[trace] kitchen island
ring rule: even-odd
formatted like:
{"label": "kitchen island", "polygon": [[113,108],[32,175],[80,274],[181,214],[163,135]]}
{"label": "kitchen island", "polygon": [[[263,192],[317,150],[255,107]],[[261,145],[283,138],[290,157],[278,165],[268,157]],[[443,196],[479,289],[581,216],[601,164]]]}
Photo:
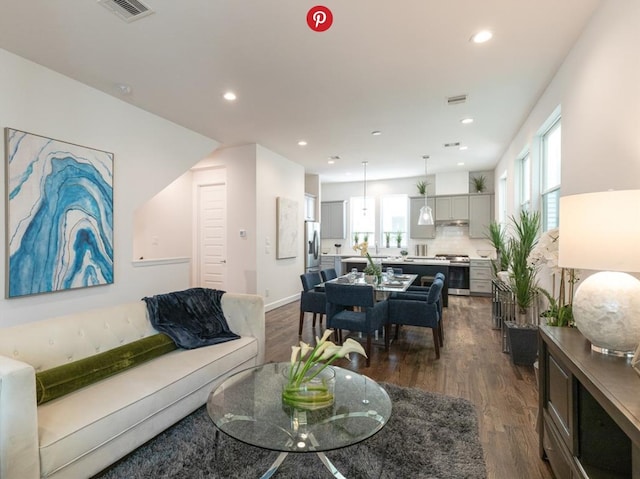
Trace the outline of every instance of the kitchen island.
{"label": "kitchen island", "polygon": [[[372,256],[375,262],[381,261],[383,271],[386,267],[401,268],[404,274],[416,274],[417,277],[413,285],[420,286],[420,278],[425,275],[434,277],[436,273],[441,272],[445,275],[444,285],[442,290],[443,302],[444,307],[448,307],[449,269],[449,261],[432,258],[418,257],[405,259],[390,257],[376,257]],[[368,261],[366,257],[359,256],[353,257],[342,258],[343,271],[348,272],[355,268],[362,272],[366,266]]]}

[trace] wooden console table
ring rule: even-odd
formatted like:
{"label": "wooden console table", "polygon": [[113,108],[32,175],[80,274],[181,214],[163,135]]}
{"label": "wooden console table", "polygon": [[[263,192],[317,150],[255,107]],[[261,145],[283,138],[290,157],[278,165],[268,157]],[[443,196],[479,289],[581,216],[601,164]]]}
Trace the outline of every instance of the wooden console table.
{"label": "wooden console table", "polygon": [[640,479],[640,377],[631,367],[627,359],[599,354],[591,351],[590,342],[575,328],[539,326],[539,366],[540,376],[539,399],[539,446],[541,456],[549,461],[557,479],[600,478],[614,479],[623,478]]}

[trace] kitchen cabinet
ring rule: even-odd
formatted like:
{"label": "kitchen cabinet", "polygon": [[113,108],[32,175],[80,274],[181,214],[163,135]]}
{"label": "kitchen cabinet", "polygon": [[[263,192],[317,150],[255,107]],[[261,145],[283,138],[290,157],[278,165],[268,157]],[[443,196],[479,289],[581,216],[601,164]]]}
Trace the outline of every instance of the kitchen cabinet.
{"label": "kitchen cabinet", "polygon": [[492,276],[491,259],[470,259],[470,295],[475,296],[490,296],[492,291],[491,286]]}
{"label": "kitchen cabinet", "polygon": [[[410,197],[410,212],[409,223],[410,239],[428,239],[435,238],[436,234],[436,230],[435,225],[419,225],[417,224],[419,216],[420,210],[425,204],[424,197]],[[435,214],[435,199],[432,197],[427,197],[427,203],[432,209],[432,213]]]}
{"label": "kitchen cabinet", "polygon": [[493,195],[483,194],[469,195],[469,238],[485,238],[490,224],[493,218]]}
{"label": "kitchen cabinet", "polygon": [[316,221],[316,215],[315,211],[316,205],[316,196],[309,194],[305,194],[305,221]]}
{"label": "kitchen cabinet", "polygon": [[329,201],[327,202],[321,202],[321,237],[324,239],[346,239],[345,201]]}
{"label": "kitchen cabinet", "polygon": [[540,381],[538,430],[540,455],[548,460],[556,478],[576,479],[591,478],[640,478],[640,404],[638,400],[637,387],[640,379],[625,358],[610,356],[592,352],[589,341],[575,328],[556,327],[541,325],[539,331],[539,361]]}
{"label": "kitchen cabinet", "polygon": [[435,220],[438,221],[469,221],[469,195],[461,195],[459,196],[444,196],[436,197],[435,202]]}

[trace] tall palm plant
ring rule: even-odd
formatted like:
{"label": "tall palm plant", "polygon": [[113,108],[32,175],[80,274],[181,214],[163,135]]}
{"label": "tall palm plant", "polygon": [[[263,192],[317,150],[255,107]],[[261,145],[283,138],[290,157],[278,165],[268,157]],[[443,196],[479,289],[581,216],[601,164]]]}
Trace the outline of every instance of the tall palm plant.
{"label": "tall palm plant", "polygon": [[496,251],[496,261],[492,263],[493,269],[495,274],[499,271],[505,271],[509,268],[510,258],[509,243],[506,237],[505,230],[499,222],[492,222],[488,225],[488,229],[485,236],[489,240]]}
{"label": "tall palm plant", "polygon": [[526,312],[533,304],[536,298],[537,290],[537,267],[529,263],[529,256],[536,244],[541,222],[539,212],[521,211],[518,218],[510,217],[513,228],[513,235],[509,240],[509,247],[511,258],[511,272],[515,299],[518,309],[518,323],[526,322]]}

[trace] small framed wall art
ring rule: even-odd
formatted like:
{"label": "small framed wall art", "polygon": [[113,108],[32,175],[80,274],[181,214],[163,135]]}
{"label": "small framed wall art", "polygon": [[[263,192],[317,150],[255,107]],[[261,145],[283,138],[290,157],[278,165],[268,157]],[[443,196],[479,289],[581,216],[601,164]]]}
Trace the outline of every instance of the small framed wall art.
{"label": "small framed wall art", "polygon": [[10,128],[5,128],[6,228],[6,297],[10,298],[109,284],[113,283],[113,171],[114,155],[108,152],[69,143]]}

